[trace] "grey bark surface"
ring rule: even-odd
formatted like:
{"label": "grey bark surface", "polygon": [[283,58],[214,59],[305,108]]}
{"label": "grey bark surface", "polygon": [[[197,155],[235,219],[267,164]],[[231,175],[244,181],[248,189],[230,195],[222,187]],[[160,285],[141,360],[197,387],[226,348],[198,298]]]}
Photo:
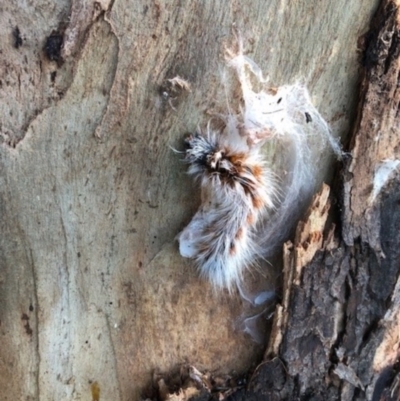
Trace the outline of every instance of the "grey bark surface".
{"label": "grey bark surface", "polygon": [[[3,400],[136,400],[156,369],[166,372],[182,362],[219,373],[244,372],[262,358],[262,348],[233,328],[241,309],[241,301],[226,294],[215,294],[209,284],[199,279],[192,263],[180,258],[174,238],[197,208],[200,199],[179,158],[170,148],[181,148],[183,134],[208,121],[210,114],[226,103],[220,72],[224,67],[223,50],[233,42],[232,25],[242,33],[246,51],[263,69],[274,86],[299,81],[306,83],[317,106],[338,137],[347,135],[357,101],[358,65],[357,40],[366,31],[378,1],[349,2],[345,1],[211,1],[197,2],[163,1],[9,1],[0,3],[0,120],[0,393]],[[379,319],[388,301],[381,291],[392,291],[386,286],[377,294],[378,313],[372,320],[364,307],[362,325],[354,327],[348,343],[357,347],[361,332]],[[166,81],[178,75],[189,81],[192,91],[176,98],[161,93]],[[353,234],[354,251],[367,260],[358,274],[366,280],[375,253]],[[388,213],[397,196],[394,188],[384,199],[388,208],[380,217],[395,223]],[[395,283],[394,258],[375,262],[388,264],[386,275]],[[335,266],[338,276],[344,277],[351,264]],[[329,158],[321,169],[321,181],[330,167]],[[357,304],[357,299],[347,305],[349,315]],[[318,347],[310,334],[309,347]]]}

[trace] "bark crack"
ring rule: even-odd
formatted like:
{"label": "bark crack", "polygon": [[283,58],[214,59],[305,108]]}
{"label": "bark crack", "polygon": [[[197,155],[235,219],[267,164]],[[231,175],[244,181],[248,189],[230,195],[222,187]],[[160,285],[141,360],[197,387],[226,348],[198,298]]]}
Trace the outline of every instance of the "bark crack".
{"label": "bark crack", "polygon": [[32,249],[29,247],[30,263],[31,271],[33,287],[34,306],[35,318],[36,323],[35,326],[35,338],[36,344],[35,349],[37,361],[37,365],[35,374],[36,388],[36,400],[40,400],[40,368],[41,358],[40,354],[39,331],[39,306],[37,284],[37,277]]}

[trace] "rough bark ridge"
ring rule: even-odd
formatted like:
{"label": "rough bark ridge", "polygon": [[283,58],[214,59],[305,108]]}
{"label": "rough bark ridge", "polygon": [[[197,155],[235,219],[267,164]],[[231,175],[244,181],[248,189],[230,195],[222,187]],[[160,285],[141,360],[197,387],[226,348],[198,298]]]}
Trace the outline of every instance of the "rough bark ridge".
{"label": "rough bark ridge", "polygon": [[399,1],[384,1],[377,14],[370,32],[366,37],[367,45],[364,61],[364,76],[361,88],[360,107],[352,141],[351,160],[344,169],[344,198],[342,235],[334,234],[334,225],[326,223],[329,207],[328,186],[315,198],[305,223],[300,224],[293,244],[286,244],[284,251],[284,289],[282,303],[277,306],[273,331],[264,361],[257,369],[247,390],[238,391],[229,399],[236,400],[360,400],[387,401],[400,399],[400,184],[398,168],[400,153],[399,103],[400,43],[400,24]]}

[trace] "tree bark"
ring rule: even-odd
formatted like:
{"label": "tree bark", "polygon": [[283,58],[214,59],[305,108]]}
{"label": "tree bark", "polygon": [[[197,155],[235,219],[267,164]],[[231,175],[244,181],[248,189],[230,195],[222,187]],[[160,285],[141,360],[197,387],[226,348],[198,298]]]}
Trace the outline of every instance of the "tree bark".
{"label": "tree bark", "polygon": [[[32,2],[12,0],[1,3],[0,106],[2,117],[0,128],[0,393],[3,400],[136,400],[156,369],[166,372],[185,362],[219,373],[244,372],[262,360],[263,348],[232,327],[242,308],[240,300],[217,293],[198,277],[193,265],[179,256],[174,239],[198,206],[199,198],[173,148],[180,148],[183,133],[194,130],[227,103],[219,72],[224,63],[221,53],[233,41],[232,26],[242,33],[247,52],[269,76],[273,86],[303,81],[336,136],[345,136],[353,120],[358,80],[357,39],[365,32],[378,1],[349,2],[345,0],[257,1],[111,1],[43,0]],[[380,351],[391,345],[389,325],[395,323],[395,302],[398,256],[389,252],[398,242],[397,184],[385,184],[369,207],[370,225],[365,226],[368,185],[378,163],[399,158],[385,152],[385,142],[398,152],[395,131],[376,151],[375,164],[368,164],[371,139],[358,140],[346,180],[343,224],[347,231],[336,247],[333,233],[309,264],[295,264],[299,243],[285,248],[286,276],[296,267],[296,280],[285,282],[291,293],[275,315],[283,319],[271,340],[267,360],[257,371],[256,378],[273,366],[275,375],[282,372],[280,388],[262,389],[279,397],[309,393],[313,389],[360,394],[392,380],[395,350],[377,375],[369,362],[381,335]],[[380,44],[368,52],[365,61],[369,78],[363,86],[366,100],[375,85],[380,95],[368,98],[370,110],[378,120],[358,119],[359,133],[387,136],[396,111],[388,113],[383,95],[395,100],[392,70],[398,61],[394,18],[390,36],[369,36],[367,42]],[[190,83],[191,92],[174,93],[167,82],[178,75]],[[330,169],[330,158],[324,159],[319,180],[325,179]],[[318,307],[306,325],[312,293]],[[345,383],[351,369],[363,384]],[[360,180],[367,180],[359,189],[365,198],[357,198],[355,190]],[[302,366],[311,370],[300,384],[299,377]],[[369,369],[358,370],[362,354]],[[343,387],[322,383],[328,376]],[[308,364],[289,363],[297,355]],[[397,15],[397,3],[393,4],[389,17]],[[255,393],[255,380],[246,396]],[[376,68],[383,68],[381,75],[372,75]],[[289,352],[290,343],[300,347]],[[376,121],[384,121],[378,132]],[[385,229],[372,224],[374,219]]]}
{"label": "tree bark", "polygon": [[374,19],[371,30],[366,37],[366,48],[363,60],[363,78],[360,92],[359,109],[351,142],[351,152],[346,161],[341,177],[343,194],[338,229],[328,219],[330,206],[328,186],[324,186],[321,192],[315,197],[304,223],[299,224],[294,242],[284,245],[284,287],[282,301],[277,305],[272,332],[263,363],[257,368],[247,389],[238,390],[230,399],[263,400],[351,400],[394,401],[400,399],[400,219],[400,183],[399,176],[400,156],[399,82],[400,70],[400,1],[383,1]]}

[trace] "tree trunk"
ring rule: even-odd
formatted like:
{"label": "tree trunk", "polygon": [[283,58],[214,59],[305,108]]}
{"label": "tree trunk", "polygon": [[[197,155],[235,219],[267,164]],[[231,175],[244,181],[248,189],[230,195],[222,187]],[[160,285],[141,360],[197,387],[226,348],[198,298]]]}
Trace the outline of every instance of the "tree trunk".
{"label": "tree trunk", "polygon": [[282,301],[277,305],[272,332],[263,363],[257,368],[247,389],[238,390],[231,398],[237,400],[349,400],[400,401],[400,185],[399,175],[400,157],[399,83],[400,63],[400,1],[383,1],[373,21],[372,27],[366,38],[366,48],[363,60],[363,78],[360,92],[359,109],[351,142],[351,152],[341,175],[343,197],[338,230],[332,222],[327,223],[330,208],[329,187],[325,186],[314,199],[304,223],[299,224],[294,241],[284,245],[284,287]]}
{"label": "tree trunk", "polygon": [[[175,1],[47,1],[26,2],[11,0],[1,5],[0,100],[2,119],[0,129],[0,237],[0,391],[3,400],[136,400],[156,369],[167,371],[184,362],[219,373],[244,372],[262,359],[263,348],[232,327],[241,310],[241,301],[226,294],[215,294],[209,284],[199,279],[193,265],[179,256],[174,238],[197,208],[200,199],[173,148],[180,148],[183,134],[207,122],[209,115],[227,102],[219,71],[224,63],[221,53],[233,41],[232,26],[242,34],[247,51],[269,76],[273,85],[304,81],[336,136],[345,136],[353,120],[358,79],[357,40],[365,32],[378,1],[349,2],[342,0],[184,2]],[[373,34],[367,36],[366,74],[352,160],[346,168],[343,217],[343,240],[331,233],[314,257],[305,252],[308,263],[298,262],[304,240],[299,231],[293,246],[285,246],[285,293],[275,317],[275,325],[265,364],[260,366],[246,396],[256,396],[255,382],[263,383],[261,391],[280,397],[326,394],[359,399],[391,384],[398,355],[398,285],[398,184],[385,182],[385,173],[397,167],[398,138],[396,90],[398,57],[397,3],[388,2]],[[177,75],[189,82],[191,91],[176,92],[168,83]],[[282,377],[267,389],[260,377],[271,368]],[[326,158],[319,180],[325,179],[331,161]],[[388,23],[387,34],[379,33]]]}

